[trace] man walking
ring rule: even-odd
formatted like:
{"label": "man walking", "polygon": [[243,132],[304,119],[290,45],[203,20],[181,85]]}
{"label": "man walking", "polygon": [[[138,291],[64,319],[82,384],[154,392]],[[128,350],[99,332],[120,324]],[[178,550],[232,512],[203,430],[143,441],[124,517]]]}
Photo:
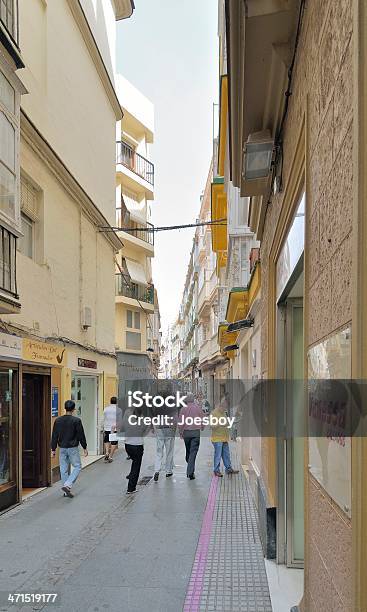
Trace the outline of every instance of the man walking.
{"label": "man walking", "polygon": [[[154,481],[158,481],[160,471],[162,467],[164,452],[165,450],[165,464],[166,478],[173,476],[174,451],[177,420],[177,411],[176,409],[165,407],[156,410],[156,414],[155,416],[160,418],[160,423],[155,426],[156,442],[156,451],[155,466]],[[166,397],[166,395],[162,394],[162,397]]]}
{"label": "man walking", "polygon": [[180,412],[178,425],[180,436],[184,441],[186,450],[187,476],[190,480],[195,480],[195,463],[200,444],[200,433],[204,428],[203,421],[204,413],[199,405],[195,400],[193,393],[188,393],[185,400],[186,406]]}
{"label": "man walking", "polygon": [[[229,433],[227,425],[219,425],[217,426],[212,426],[212,435],[211,439],[214,449],[214,475],[221,478],[223,475],[220,469],[221,460],[222,460],[227,474],[236,474],[240,471],[233,469],[231,462],[229,443]],[[225,397],[216,409],[212,413],[212,417],[220,418],[221,417],[226,416],[226,411],[227,401]]]}
{"label": "man walking", "polygon": [[[70,498],[74,498],[71,489],[77,478],[81,470],[81,462],[79,450],[79,442],[84,450],[84,457],[88,456],[87,443],[82,423],[80,418],[74,416],[75,406],[75,402],[71,400],[67,400],[64,405],[66,414],[57,418],[54,423],[51,444],[52,456],[55,457],[57,445],[60,449],[59,455],[61,479],[63,484],[62,489],[64,495]],[[70,466],[74,468],[69,476]]]}
{"label": "man walking", "polygon": [[114,395],[110,400],[110,404],[104,408],[104,450],[105,454],[104,461],[110,463],[113,461],[113,456],[118,446],[118,440],[111,440],[111,437],[121,429],[122,419],[122,410],[117,405],[117,399]]}

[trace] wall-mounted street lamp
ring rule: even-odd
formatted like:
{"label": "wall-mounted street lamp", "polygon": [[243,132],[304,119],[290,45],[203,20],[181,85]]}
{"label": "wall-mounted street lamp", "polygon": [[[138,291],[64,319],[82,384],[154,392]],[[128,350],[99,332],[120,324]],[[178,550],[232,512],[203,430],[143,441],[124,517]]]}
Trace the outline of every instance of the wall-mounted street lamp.
{"label": "wall-mounted street lamp", "polygon": [[261,195],[265,192],[269,181],[274,154],[274,141],[271,137],[269,129],[263,131],[254,133],[249,135],[243,151],[243,168],[242,173],[245,184],[245,196]]}

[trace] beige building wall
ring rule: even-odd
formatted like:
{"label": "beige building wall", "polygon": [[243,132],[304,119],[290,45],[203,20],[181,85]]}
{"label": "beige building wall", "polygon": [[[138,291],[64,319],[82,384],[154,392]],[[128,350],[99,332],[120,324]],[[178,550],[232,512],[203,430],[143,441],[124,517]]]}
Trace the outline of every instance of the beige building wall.
{"label": "beige building wall", "polygon": [[[79,13],[72,14],[70,6],[76,3],[66,1],[21,0],[19,10],[20,45],[26,66],[22,73],[22,79],[29,93],[22,98],[22,109],[105,216],[110,223],[114,224],[115,184],[115,123],[122,116],[117,114],[117,99],[113,100],[112,87],[108,88],[106,75],[102,78],[96,50],[90,51],[86,43],[88,26]],[[100,16],[99,29],[112,29],[112,23],[105,23]],[[114,16],[110,12],[106,17],[110,20]]]}
{"label": "beige building wall", "polygon": [[[285,194],[302,122],[306,118],[305,148],[306,186],[306,262],[305,307],[306,315],[305,328],[306,350],[351,322],[352,228],[353,140],[352,132],[353,108],[353,2],[340,2],[309,0],[306,8],[297,58],[284,140],[284,176]],[[352,543],[351,522],[348,517],[332,500],[306,469],[306,529],[305,608],[308,612],[323,610],[352,611]],[[262,376],[269,376],[270,353],[276,339],[269,336],[268,310],[274,307],[269,301],[269,257],[275,230],[284,201],[283,193],[272,197],[272,204],[268,210],[261,248],[262,258]]]}
{"label": "beige building wall", "polygon": [[[81,209],[80,205],[70,196],[57,178],[29,145],[23,141],[21,151],[21,159],[22,177],[31,177],[33,184],[37,186],[40,212],[40,220],[34,224],[42,226],[42,231],[35,235],[35,255],[34,260],[18,252],[18,286],[23,309],[17,317],[9,316],[8,321],[33,331],[43,337],[59,336],[64,337],[108,351],[114,352],[113,318],[114,314],[114,271],[113,248]],[[84,332],[81,327],[82,309],[87,306],[92,309],[92,325]]]}

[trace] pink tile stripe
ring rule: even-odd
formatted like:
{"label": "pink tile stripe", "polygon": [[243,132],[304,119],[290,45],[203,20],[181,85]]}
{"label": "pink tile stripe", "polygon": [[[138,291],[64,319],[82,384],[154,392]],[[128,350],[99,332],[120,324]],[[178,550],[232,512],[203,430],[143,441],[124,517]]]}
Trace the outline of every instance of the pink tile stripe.
{"label": "pink tile stripe", "polygon": [[203,583],[212,528],[214,511],[219,478],[213,477],[211,482],[200,534],[194,562],[188,588],[186,595],[183,612],[197,612],[199,609],[201,595],[203,587]]}

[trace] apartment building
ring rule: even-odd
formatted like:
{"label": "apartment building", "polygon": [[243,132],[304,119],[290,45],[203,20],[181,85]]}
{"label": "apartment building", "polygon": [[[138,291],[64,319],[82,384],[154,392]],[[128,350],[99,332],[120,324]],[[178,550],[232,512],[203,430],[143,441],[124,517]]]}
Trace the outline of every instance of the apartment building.
{"label": "apartment building", "polygon": [[179,329],[178,334],[180,345],[180,368],[178,372],[178,377],[195,382],[199,374],[197,366],[198,362],[198,331],[197,308],[198,286],[198,264],[197,257],[198,249],[196,235],[193,240],[182,299],[179,311],[178,320]]}
{"label": "apartment building", "polygon": [[119,395],[122,396],[128,382],[138,379],[149,379],[157,376],[160,346],[159,331],[159,310],[157,296],[152,280],[151,260],[154,255],[154,229],[150,221],[151,215],[151,203],[154,198],[154,165],[149,159],[149,145],[153,143],[154,135],[154,109],[152,103],[122,76],[117,75],[117,90],[124,117],[118,128],[116,147],[116,227],[120,229],[117,234],[123,244],[116,259],[116,297],[115,301],[116,321],[115,341],[118,363],[119,385]]}
{"label": "apartment building", "polygon": [[224,302],[223,298],[226,287],[219,285],[216,253],[212,249],[212,228],[210,224],[211,216],[211,189],[213,178],[213,166],[211,165],[208,175],[206,185],[202,196],[198,222],[208,224],[199,226],[196,231],[197,251],[198,283],[198,302],[197,306],[199,355],[198,360],[200,391],[213,407],[219,399],[219,386],[215,384],[215,380],[227,378],[228,359],[222,355],[218,341],[218,323],[225,319]]}
{"label": "apartment building", "polygon": [[121,120],[122,114],[114,83],[116,20],[131,16],[132,2],[103,0],[98,7],[90,0],[51,2],[5,0],[0,3],[1,62],[1,107],[2,135],[0,147],[4,148],[1,160],[1,218],[5,219],[1,232],[3,307],[1,313],[0,510],[20,501],[25,492],[49,485],[60,477],[58,458],[50,459],[49,442],[53,420],[61,414],[64,400],[73,398],[85,429],[91,457],[102,452],[101,421],[103,406],[116,389],[116,360],[114,346],[114,259],[122,244],[111,230],[115,222],[115,144],[116,122]]}
{"label": "apartment building", "polygon": [[[257,375],[266,380],[278,379],[294,384],[301,379],[358,380],[366,375],[365,276],[366,239],[365,125],[366,7],[365,2],[321,2],[317,0],[271,3],[260,1],[256,3],[235,1],[220,2],[220,15],[225,15],[221,30],[226,38],[228,97],[226,151],[231,179],[241,196],[250,198],[248,223],[260,244],[261,262],[255,266],[246,301],[242,300],[242,318],[252,318],[259,334],[255,356]],[[366,566],[367,554],[363,544],[366,527],[366,437],[351,436],[343,428],[337,437],[259,438],[256,447],[248,451],[250,477],[258,510],[265,553],[290,568],[304,568],[304,595],[302,601],[292,603],[301,610],[335,609],[361,612],[367,608]],[[286,394],[276,413],[285,416],[303,409],[302,394]],[[307,427],[314,426],[318,418],[306,408]],[[307,406],[311,406],[312,394],[307,394]]]}

